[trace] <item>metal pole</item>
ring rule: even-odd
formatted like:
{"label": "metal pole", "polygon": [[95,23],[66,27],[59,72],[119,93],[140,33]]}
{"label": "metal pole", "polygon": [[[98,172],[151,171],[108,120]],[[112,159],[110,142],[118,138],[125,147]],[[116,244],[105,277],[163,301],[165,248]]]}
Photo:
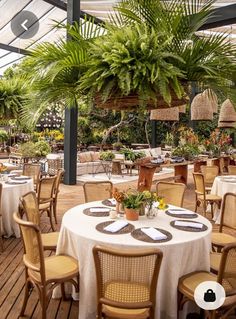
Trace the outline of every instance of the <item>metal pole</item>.
{"label": "metal pole", "polygon": [[154,148],[157,146],[157,133],[156,135],[157,127],[157,121],[155,120],[151,120],[151,147]]}
{"label": "metal pole", "polygon": [[[74,106],[65,109],[65,119],[64,142],[64,166],[65,172],[64,179],[64,183],[68,185],[72,185],[76,184],[77,155],[77,131],[78,111],[78,107],[76,101]],[[75,22],[80,22],[80,0],[67,0],[67,23],[72,24]],[[69,35],[67,35],[67,40],[70,41]]]}

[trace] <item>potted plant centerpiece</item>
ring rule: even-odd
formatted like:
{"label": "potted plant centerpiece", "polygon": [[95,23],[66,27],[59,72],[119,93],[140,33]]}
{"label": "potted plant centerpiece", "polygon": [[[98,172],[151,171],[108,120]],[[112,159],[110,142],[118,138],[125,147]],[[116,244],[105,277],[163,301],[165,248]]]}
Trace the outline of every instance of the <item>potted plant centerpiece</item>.
{"label": "potted plant centerpiece", "polygon": [[111,151],[103,151],[105,152],[101,152],[99,158],[100,156],[100,160],[105,161],[111,161],[115,158],[115,154]]}
{"label": "potted plant centerpiece", "polygon": [[138,220],[139,216],[139,211],[145,200],[145,196],[143,192],[140,192],[136,190],[129,189],[128,191],[124,192],[124,196],[122,200],[123,206],[124,204],[125,215],[127,220],[131,220],[133,221]]}

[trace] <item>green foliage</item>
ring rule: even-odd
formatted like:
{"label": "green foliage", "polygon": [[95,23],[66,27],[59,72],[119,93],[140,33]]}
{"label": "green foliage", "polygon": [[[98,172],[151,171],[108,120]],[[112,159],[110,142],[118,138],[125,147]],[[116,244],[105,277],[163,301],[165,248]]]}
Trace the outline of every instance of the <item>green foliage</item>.
{"label": "green foliage", "polygon": [[0,130],[0,142],[2,143],[8,140],[9,137],[7,132],[4,130]]}
{"label": "green foliage", "polygon": [[199,155],[200,152],[199,151],[198,146],[189,144],[184,144],[186,145],[179,146],[174,149],[172,153],[172,156],[176,156],[183,157],[187,160],[191,160],[198,155]]}
{"label": "green foliage", "polygon": [[38,156],[45,156],[51,152],[51,148],[48,142],[42,140],[35,143],[35,155]]}
{"label": "green foliage", "polygon": [[34,157],[35,155],[36,150],[35,145],[33,142],[25,142],[27,143],[23,143],[19,145],[19,152],[25,157]]}
{"label": "green foliage", "polygon": [[115,154],[111,151],[103,151],[105,152],[101,152],[100,155],[100,159],[104,161],[111,161],[115,158]]}
{"label": "green foliage", "polygon": [[179,98],[183,95],[183,90],[178,79],[184,76],[179,69],[175,67],[173,61],[179,59],[179,57],[167,51],[167,47],[171,39],[165,34],[155,32],[155,30],[135,24],[131,26],[120,29],[111,29],[105,37],[100,37],[90,44],[90,57],[88,63],[88,69],[81,79],[80,87],[85,93],[93,95],[97,93],[101,94],[105,102],[109,97],[120,96],[126,96],[134,92],[138,94],[141,101],[146,100],[151,98],[155,100],[158,93],[162,95],[167,103],[171,103],[171,90],[173,90]]}
{"label": "green foliage", "polygon": [[131,209],[139,209],[142,205],[144,202],[146,198],[144,193],[142,192],[137,192],[139,191],[129,189],[128,191],[124,193],[124,197],[122,202],[124,206],[125,207]]}
{"label": "green foliage", "polygon": [[129,161],[133,161],[133,162],[138,159],[142,158],[146,156],[144,152],[140,151],[141,152],[136,152],[133,150],[128,148],[124,148],[119,151],[121,152],[119,153],[124,154],[125,158],[125,160]]}

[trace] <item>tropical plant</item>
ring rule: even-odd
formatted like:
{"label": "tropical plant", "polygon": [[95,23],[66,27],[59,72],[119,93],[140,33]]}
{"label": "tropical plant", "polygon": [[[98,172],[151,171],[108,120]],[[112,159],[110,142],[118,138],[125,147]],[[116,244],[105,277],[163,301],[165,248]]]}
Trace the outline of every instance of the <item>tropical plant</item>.
{"label": "tropical plant", "polygon": [[19,145],[19,153],[21,153],[23,157],[35,157],[36,148],[34,143],[32,142],[25,142],[27,143],[23,143]]}
{"label": "tropical plant", "polygon": [[125,160],[129,161],[133,161],[133,162],[138,159],[142,158],[146,156],[144,152],[141,151],[137,152],[129,148],[122,148],[120,151],[120,153],[124,155],[125,159]]}
{"label": "tropical plant", "polygon": [[45,156],[51,152],[51,148],[48,142],[42,140],[35,143],[35,155],[38,156]]}
{"label": "tropical plant", "polygon": [[148,27],[155,30],[158,33],[166,34],[168,41],[167,46],[165,50],[174,54],[181,58],[172,60],[173,65],[183,73],[187,81],[202,83],[207,86],[220,88],[221,90],[225,90],[225,86],[229,86],[232,84],[231,80],[235,74],[236,46],[228,40],[228,34],[212,32],[206,36],[198,31],[211,16],[216,0],[200,0],[184,1],[174,0],[170,1],[152,0],[122,0],[116,6],[117,13],[113,21],[119,27],[138,23],[139,25]]}
{"label": "tropical plant", "polygon": [[111,161],[115,158],[115,154],[111,151],[103,151],[105,152],[101,152],[99,157],[100,157],[101,160],[106,161]]}
{"label": "tropical plant", "polygon": [[123,193],[124,195],[122,202],[125,208],[131,209],[135,209],[135,210],[140,208],[144,202],[145,200],[145,196],[143,192],[140,192],[136,190],[130,189],[127,190],[127,191]]}
{"label": "tropical plant", "polygon": [[200,152],[198,146],[196,145],[189,144],[185,144],[180,146],[179,146],[175,148],[172,152],[172,156],[176,156],[185,158],[187,160],[193,160],[193,158],[197,156]]}
{"label": "tropical plant", "polygon": [[8,140],[9,137],[7,132],[4,130],[0,130],[0,142],[2,143]]}
{"label": "tropical plant", "polygon": [[161,95],[168,104],[171,102],[171,90],[175,93],[178,98],[182,97],[184,91],[178,80],[184,76],[172,61],[180,59],[177,55],[167,51],[168,44],[171,42],[171,38],[163,32],[158,33],[144,25],[135,24],[119,29],[111,28],[105,36],[96,38],[90,45],[91,54],[88,63],[88,69],[82,77],[80,82],[80,87],[84,92],[92,95],[101,94],[103,102],[112,97],[128,96],[130,94],[138,94],[141,104],[150,99],[157,100],[157,94]]}

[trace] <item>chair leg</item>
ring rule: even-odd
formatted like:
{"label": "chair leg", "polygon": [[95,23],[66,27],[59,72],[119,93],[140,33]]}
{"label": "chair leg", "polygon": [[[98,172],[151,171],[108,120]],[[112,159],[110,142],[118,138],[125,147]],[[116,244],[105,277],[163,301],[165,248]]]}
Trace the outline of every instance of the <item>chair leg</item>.
{"label": "chair leg", "polygon": [[206,217],[206,210],[207,206],[205,200],[203,203],[203,216]]}
{"label": "chair leg", "polygon": [[63,283],[65,282],[61,283],[61,290],[62,298],[65,302],[66,299],[65,288],[65,283]]}
{"label": "chair leg", "polygon": [[3,252],[4,248],[3,242],[2,229],[2,217],[0,214],[0,252]]}
{"label": "chair leg", "polygon": [[57,202],[55,200],[53,203],[53,213],[56,225],[58,223],[57,220],[57,211],[56,210],[57,206]]}
{"label": "chair leg", "polygon": [[51,227],[54,232],[55,230],[55,228],[53,224],[52,213],[52,205],[47,211],[49,216],[50,222]]}
{"label": "chair leg", "polygon": [[27,278],[27,270],[26,272],[26,278],[25,287],[24,298],[22,308],[20,312],[20,316],[24,316],[26,307],[27,305],[28,300],[30,291],[31,285],[30,281]]}
{"label": "chair leg", "polygon": [[42,310],[42,319],[46,319],[47,302],[47,300],[46,288],[45,287],[41,287],[40,292],[40,302]]}
{"label": "chair leg", "polygon": [[213,220],[214,214],[214,202],[212,202],[210,203],[211,207],[211,214]]}

